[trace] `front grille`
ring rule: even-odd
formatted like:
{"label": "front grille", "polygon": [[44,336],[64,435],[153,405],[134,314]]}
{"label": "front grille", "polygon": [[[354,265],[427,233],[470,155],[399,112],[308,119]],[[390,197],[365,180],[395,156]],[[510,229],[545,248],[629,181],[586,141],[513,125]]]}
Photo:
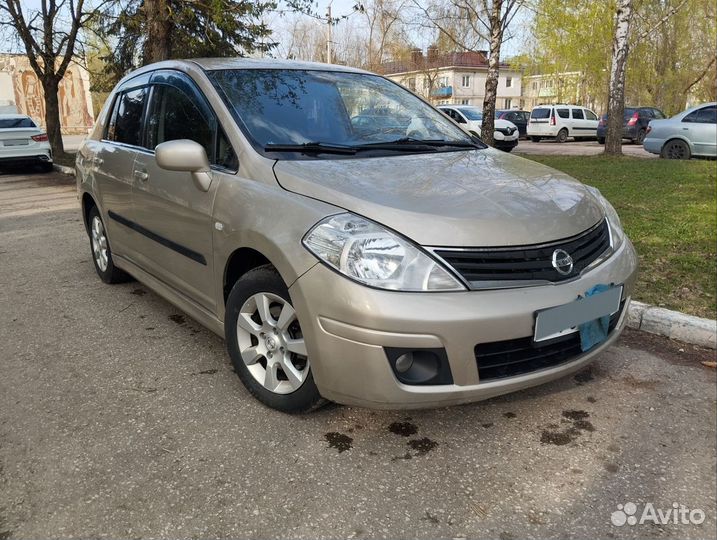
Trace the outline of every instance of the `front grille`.
{"label": "front grille", "polygon": [[[535,343],[532,336],[505,341],[477,344],[474,350],[479,372],[479,381],[483,382],[520,375],[551,367],[574,360],[585,353],[581,350],[579,332],[569,334],[553,339],[543,344]],[[614,331],[624,307],[624,301],[622,301],[619,310],[611,316],[608,335]]]}
{"label": "front grille", "polygon": [[[606,251],[610,245],[610,236],[607,221],[603,220],[591,229],[571,238],[535,246],[522,246],[502,248],[474,248],[462,250],[438,249],[433,251],[451,266],[468,282],[525,281],[540,281],[557,282],[572,278],[578,275]],[[573,258],[573,270],[565,275],[559,273],[552,265],[553,252],[560,248]]]}

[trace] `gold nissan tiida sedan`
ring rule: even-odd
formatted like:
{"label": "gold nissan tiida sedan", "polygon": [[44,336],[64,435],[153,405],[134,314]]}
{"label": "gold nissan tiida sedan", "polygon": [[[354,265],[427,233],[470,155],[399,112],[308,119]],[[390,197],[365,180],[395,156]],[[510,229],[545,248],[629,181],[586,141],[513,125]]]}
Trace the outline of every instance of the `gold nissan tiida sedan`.
{"label": "gold nissan tiida sedan", "polygon": [[377,408],[434,407],[475,401],[544,383],[580,369],[612,343],[623,329],[636,275],[637,258],[616,213],[600,192],[548,167],[489,148],[428,103],[390,80],[364,71],[340,66],[272,60],[203,59],[155,63],[129,74],[114,89],[76,159],[77,187],[97,273],[106,284],[135,278],[224,338],[236,372],[250,393],[266,405],[287,412],[306,412],[326,401]]}

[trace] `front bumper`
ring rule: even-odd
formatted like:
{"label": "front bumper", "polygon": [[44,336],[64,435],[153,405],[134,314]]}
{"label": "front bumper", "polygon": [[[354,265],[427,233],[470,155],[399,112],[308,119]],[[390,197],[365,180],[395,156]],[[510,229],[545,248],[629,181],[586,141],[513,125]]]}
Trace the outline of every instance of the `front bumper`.
{"label": "front bumper", "polygon": [[499,139],[494,140],[494,144],[495,148],[502,150],[511,150],[518,145],[518,139],[517,137],[511,140],[497,140]]}
{"label": "front bumper", "polygon": [[[624,328],[629,301],[636,277],[637,258],[631,243],[627,239],[614,255],[576,280],[559,284],[513,289],[436,293],[397,292],[374,289],[355,283],[318,263],[291,285],[290,293],[301,323],[316,384],[323,396],[339,403],[377,408],[417,408],[443,406],[476,401],[541,384],[578,370],[611,344]],[[599,283],[622,284],[625,304],[617,325],[606,342],[562,364],[517,376],[481,383],[474,349],[476,344],[508,340],[533,336],[535,311],[571,302]],[[445,349],[453,380],[452,384],[418,386],[399,382],[389,364],[386,352],[386,348]]]}

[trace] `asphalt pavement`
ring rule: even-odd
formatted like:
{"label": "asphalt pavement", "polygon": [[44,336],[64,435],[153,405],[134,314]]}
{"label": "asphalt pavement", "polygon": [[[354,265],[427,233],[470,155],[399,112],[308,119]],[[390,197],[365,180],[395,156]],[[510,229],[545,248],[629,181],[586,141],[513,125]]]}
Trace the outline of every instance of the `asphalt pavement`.
{"label": "asphalt pavement", "polygon": [[[628,332],[585,371],[543,386],[472,405],[424,411],[375,411],[331,405],[307,416],[289,416],[267,409],[250,397],[232,370],[221,340],[137,282],[108,287],[97,278],[76,202],[69,202],[73,179],[52,175],[0,175],[0,538],[426,538],[715,538],[715,447],[717,416],[715,371],[700,364],[716,354],[638,332]],[[700,524],[639,522],[649,502],[656,513],[686,507]]]}

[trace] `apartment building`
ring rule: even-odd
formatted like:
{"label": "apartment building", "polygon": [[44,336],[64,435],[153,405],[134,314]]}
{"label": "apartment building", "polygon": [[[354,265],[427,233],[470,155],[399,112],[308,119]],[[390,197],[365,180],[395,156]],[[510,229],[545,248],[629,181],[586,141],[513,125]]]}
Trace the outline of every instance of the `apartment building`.
{"label": "apartment building", "polygon": [[[382,70],[386,76],[435,104],[461,104],[472,105],[482,108],[485,94],[485,85],[488,69],[488,60],[486,51],[458,52],[439,54],[435,48],[431,47],[425,56],[420,49],[413,49],[410,60],[385,63]],[[521,73],[506,64],[501,64],[497,94],[496,108],[517,108],[522,106],[521,99],[522,86]]]}
{"label": "apartment building", "polygon": [[584,106],[594,110],[602,110],[604,104],[599,102],[585,91],[582,72],[577,71],[534,75],[527,75],[523,77],[523,91],[522,100],[527,111],[538,105],[562,103],[569,103]]}

